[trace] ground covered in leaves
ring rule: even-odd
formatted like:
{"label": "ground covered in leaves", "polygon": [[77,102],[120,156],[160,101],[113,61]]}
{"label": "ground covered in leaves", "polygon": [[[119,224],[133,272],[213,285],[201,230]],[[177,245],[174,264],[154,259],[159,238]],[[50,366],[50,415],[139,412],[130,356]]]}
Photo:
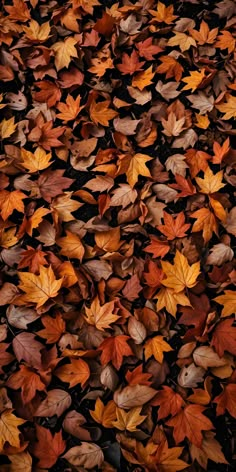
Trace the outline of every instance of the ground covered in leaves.
{"label": "ground covered in leaves", "polygon": [[121,1],[77,0],[3,0],[0,17],[1,143],[0,168],[0,298],[1,314],[0,339],[0,472],[124,471],[176,472],[233,471],[236,406],[236,378],[235,373],[236,337],[234,323],[236,308],[236,271],[235,267],[236,227],[235,187],[236,183],[236,153],[234,121],[236,117],[235,45],[236,41],[236,3],[231,0]]}

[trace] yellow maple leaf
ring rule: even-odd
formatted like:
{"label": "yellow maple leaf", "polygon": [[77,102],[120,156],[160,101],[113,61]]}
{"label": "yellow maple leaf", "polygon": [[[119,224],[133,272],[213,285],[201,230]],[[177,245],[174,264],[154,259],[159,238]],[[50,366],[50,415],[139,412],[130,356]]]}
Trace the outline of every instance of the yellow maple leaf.
{"label": "yellow maple leaf", "polygon": [[89,410],[90,414],[95,421],[96,422],[102,425],[103,427],[108,428],[113,428],[113,423],[116,418],[116,406],[115,401],[111,400],[106,404],[108,405],[104,405],[101,399],[97,397],[95,404],[95,410]]}
{"label": "yellow maple leaf", "polygon": [[66,236],[61,238],[57,239],[57,243],[61,248],[60,254],[67,256],[69,258],[75,258],[80,260],[81,261],[84,255],[85,250],[82,243],[81,242],[80,238],[76,234],[69,231],[66,231]]}
{"label": "yellow maple leaf", "polygon": [[191,288],[195,286],[197,282],[196,283],[197,278],[200,273],[200,262],[197,262],[190,266],[186,257],[181,253],[177,250],[176,254],[174,258],[174,263],[173,265],[166,261],[162,261],[161,263],[163,271],[167,278],[161,281],[162,285],[173,289],[177,293],[183,291],[185,287]]}
{"label": "yellow maple leaf", "polygon": [[202,81],[205,77],[205,70],[204,68],[199,72],[200,71],[196,71],[190,72],[190,76],[182,78],[182,82],[186,83],[187,85],[184,86],[182,90],[192,90],[192,92],[195,91],[202,82]]}
{"label": "yellow maple leaf", "polygon": [[4,221],[12,214],[14,210],[16,210],[22,213],[24,213],[24,204],[22,200],[26,198],[28,197],[24,194],[24,193],[19,190],[17,190],[10,192],[6,190],[1,190],[0,193],[0,206],[1,216]]}
{"label": "yellow maple leaf", "polygon": [[49,210],[45,208],[41,207],[37,209],[36,210],[33,214],[27,221],[26,227],[26,231],[31,237],[32,235],[33,229],[38,228],[39,224],[43,221],[43,217],[50,213],[50,210]]}
{"label": "yellow maple leaf", "polygon": [[97,329],[103,331],[107,328],[110,328],[110,324],[116,322],[119,317],[114,312],[114,301],[109,301],[111,302],[106,303],[101,306],[97,295],[92,302],[90,308],[85,307],[85,320],[90,324],[96,326]]}
{"label": "yellow maple leaf", "polygon": [[202,208],[192,213],[191,218],[197,218],[197,221],[193,224],[192,231],[193,232],[197,232],[202,231],[203,233],[202,235],[205,243],[206,243],[211,239],[213,232],[217,235],[218,230],[217,226],[217,222],[215,217],[213,213],[207,208]]}
{"label": "yellow maple leaf", "polygon": [[151,177],[150,171],[146,166],[146,162],[150,161],[153,157],[140,153],[138,153],[133,155],[129,154],[120,156],[120,160],[118,170],[118,175],[126,173],[128,183],[129,183],[132,189],[138,180],[138,176],[141,175],[147,177]]}
{"label": "yellow maple leaf", "polygon": [[195,179],[199,187],[201,192],[207,194],[215,193],[226,185],[222,183],[223,174],[223,171],[219,171],[218,173],[214,174],[210,168],[209,166],[204,173],[204,178],[196,177]]}
{"label": "yellow maple leaf", "polygon": [[71,199],[73,192],[64,192],[63,194],[53,199],[51,206],[51,207],[61,221],[67,222],[71,221],[75,219],[73,215],[71,213],[79,209],[83,204],[75,200]]}
{"label": "yellow maple leaf", "polygon": [[65,67],[67,68],[69,66],[72,57],[78,57],[77,51],[75,47],[76,43],[77,45],[77,40],[72,37],[67,37],[64,41],[60,41],[53,44],[51,47],[55,54],[55,61],[56,69],[59,70]]}
{"label": "yellow maple leaf", "polygon": [[109,109],[110,101],[108,100],[102,101],[97,103],[93,100],[90,106],[89,112],[92,120],[96,125],[100,124],[104,126],[109,126],[109,120],[111,120],[117,116],[118,112],[110,108]]}
{"label": "yellow maple leaf", "polygon": [[48,155],[45,150],[38,146],[34,153],[31,152],[22,148],[21,151],[21,157],[23,160],[22,165],[31,173],[37,172],[40,170],[47,169],[45,168],[49,167],[52,162],[50,160],[52,156],[52,155],[49,151]]}
{"label": "yellow maple leaf", "polygon": [[137,407],[131,408],[127,413],[124,409],[117,407],[116,410],[116,414],[117,420],[113,422],[113,427],[114,427],[122,431],[128,431],[133,432],[137,431],[137,426],[139,425],[146,419],[147,415],[140,415],[142,409],[142,405],[141,407]]}
{"label": "yellow maple leaf", "polygon": [[225,222],[227,218],[227,214],[223,206],[219,201],[214,199],[211,197],[209,197],[209,200],[212,208],[214,212],[216,217],[221,221]]}
{"label": "yellow maple leaf", "polygon": [[31,303],[35,303],[37,308],[41,307],[49,298],[53,298],[57,296],[63,280],[62,278],[57,280],[56,279],[53,271],[50,265],[48,268],[41,266],[40,269],[40,275],[36,275],[32,273],[26,272],[18,272],[20,283],[17,287],[26,293],[17,297],[17,303],[20,302],[20,304]]}
{"label": "yellow maple leaf", "polygon": [[1,121],[0,126],[0,133],[1,139],[5,139],[9,137],[15,132],[17,126],[17,122],[15,125],[15,118],[13,117],[9,118],[11,119],[6,120],[5,118]]}
{"label": "yellow maple leaf", "polygon": [[161,311],[164,307],[173,317],[176,317],[177,310],[177,306],[178,304],[182,306],[191,306],[191,304],[188,298],[184,293],[183,291],[178,293],[175,292],[174,289],[166,287],[162,287],[158,292],[155,297],[156,298],[158,299],[156,307],[157,311]]}
{"label": "yellow maple leaf", "polygon": [[157,8],[157,10],[148,10],[151,15],[153,16],[152,22],[164,23],[169,24],[173,23],[173,21],[178,17],[175,15],[173,15],[174,11],[174,6],[170,5],[166,7],[164,3],[158,1]]}
{"label": "yellow maple leaf", "polygon": [[189,37],[186,33],[180,32],[176,32],[175,30],[175,36],[169,39],[168,43],[168,46],[179,46],[181,51],[183,52],[189,49],[190,49],[191,46],[195,46],[196,48],[196,43],[194,39],[190,36]]}
{"label": "yellow maple leaf", "polygon": [[152,80],[155,74],[155,73],[152,72],[152,66],[149,67],[149,68],[136,74],[133,78],[132,81],[132,87],[136,87],[141,91],[146,87],[152,84]]}
{"label": "yellow maple leaf", "polygon": [[7,442],[12,446],[16,448],[20,448],[20,431],[17,427],[25,423],[25,420],[18,418],[12,413],[13,409],[7,409],[1,413],[0,420],[0,451],[2,454],[4,445]]}
{"label": "yellow maple leaf", "polygon": [[222,104],[216,105],[216,107],[221,113],[225,113],[224,114],[222,118],[224,120],[228,120],[232,118],[236,118],[236,97],[228,94],[226,94],[225,99],[226,97],[226,102]]}
{"label": "yellow maple leaf", "polygon": [[168,444],[167,440],[160,442],[156,451],[155,455],[153,456],[154,462],[157,466],[160,472],[176,472],[184,469],[189,466],[186,462],[179,458],[179,457],[183,450],[183,447],[176,447],[168,448]]}
{"label": "yellow maple leaf", "polygon": [[25,37],[30,40],[32,41],[43,42],[47,40],[49,36],[50,32],[50,23],[48,22],[44,23],[41,25],[36,22],[33,18],[30,22],[29,27],[23,26],[22,28],[25,33]]}
{"label": "yellow maple leaf", "polygon": [[144,346],[144,352],[146,361],[147,360],[153,355],[158,362],[162,364],[164,357],[164,352],[168,352],[173,350],[169,344],[165,341],[163,336],[156,336],[152,338],[147,340]]}
{"label": "yellow maple leaf", "polygon": [[222,317],[226,317],[236,313],[236,292],[233,290],[226,290],[223,295],[221,295],[215,298],[214,300],[218,303],[222,305],[223,305],[222,313]]}
{"label": "yellow maple leaf", "polygon": [[57,118],[59,118],[65,122],[75,119],[80,111],[84,108],[84,106],[80,106],[81,97],[79,94],[75,100],[69,93],[66,98],[66,103],[60,102],[57,104],[57,108],[61,113],[57,113]]}
{"label": "yellow maple leaf", "polygon": [[0,246],[2,246],[4,248],[8,248],[13,246],[18,242],[18,238],[16,236],[16,227],[10,227],[12,228],[1,230],[0,233]]}

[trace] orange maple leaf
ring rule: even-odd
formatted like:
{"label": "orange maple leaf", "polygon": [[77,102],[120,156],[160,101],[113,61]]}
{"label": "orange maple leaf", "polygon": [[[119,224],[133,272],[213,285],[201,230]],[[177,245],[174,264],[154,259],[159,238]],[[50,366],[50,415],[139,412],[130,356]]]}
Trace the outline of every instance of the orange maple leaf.
{"label": "orange maple leaf", "polygon": [[101,357],[101,361],[102,365],[106,365],[111,361],[115,368],[119,370],[122,364],[123,358],[124,356],[128,356],[133,355],[133,353],[130,347],[127,342],[131,337],[124,335],[119,335],[117,336],[113,336],[106,339],[101,343],[98,349],[102,351]]}

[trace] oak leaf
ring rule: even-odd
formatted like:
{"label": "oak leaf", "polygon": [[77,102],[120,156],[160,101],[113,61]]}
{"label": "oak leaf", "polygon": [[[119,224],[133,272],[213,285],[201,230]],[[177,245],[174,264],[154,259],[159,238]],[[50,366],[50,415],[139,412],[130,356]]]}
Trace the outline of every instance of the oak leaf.
{"label": "oak leaf", "polygon": [[18,296],[18,300],[21,304],[24,303],[36,303],[36,308],[40,308],[49,298],[53,298],[57,296],[60,288],[62,284],[62,278],[57,280],[50,265],[48,268],[41,266],[40,271],[40,275],[36,275],[31,273],[23,272],[18,273],[20,280],[20,284],[17,286],[26,294]]}
{"label": "oak leaf", "polygon": [[166,261],[162,261],[161,263],[163,271],[168,278],[162,280],[162,284],[167,287],[172,288],[177,293],[182,291],[185,287],[191,288],[195,286],[197,282],[196,280],[200,272],[200,262],[197,262],[190,266],[186,257],[177,250],[174,259],[174,265],[172,265]]}

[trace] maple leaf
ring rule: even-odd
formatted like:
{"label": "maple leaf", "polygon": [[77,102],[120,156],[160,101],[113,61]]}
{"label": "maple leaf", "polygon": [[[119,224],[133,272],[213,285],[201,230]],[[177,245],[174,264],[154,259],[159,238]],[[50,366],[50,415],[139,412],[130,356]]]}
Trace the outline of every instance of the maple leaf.
{"label": "maple leaf", "polygon": [[184,405],[184,401],[182,397],[177,393],[173,391],[170,387],[164,385],[154,398],[151,403],[152,406],[159,406],[158,413],[158,419],[160,420],[170,415],[173,417],[174,416],[180,411],[182,406]]}
{"label": "maple leaf", "polygon": [[120,70],[122,74],[126,75],[127,74],[132,75],[135,73],[134,72],[142,70],[142,68],[145,63],[143,60],[143,62],[139,62],[139,57],[136,51],[134,50],[133,50],[130,56],[128,54],[124,53],[122,55],[122,63],[117,65],[118,70]]}
{"label": "maple leaf", "polygon": [[57,239],[57,243],[61,248],[60,254],[67,256],[69,258],[74,258],[79,259],[81,262],[85,251],[80,239],[76,234],[69,231],[66,231],[66,236],[61,238]]}
{"label": "maple leaf", "polygon": [[[70,178],[63,176],[64,170],[58,169],[56,170],[48,170],[40,174],[39,178],[37,182],[39,189],[41,195],[43,199],[50,203],[53,198],[60,194],[62,194],[62,190],[68,188],[75,180]],[[78,202],[73,202],[77,204],[77,209],[82,205]],[[64,194],[67,198],[68,194]],[[63,203],[66,204],[66,202]]]}
{"label": "maple leaf", "polygon": [[178,31],[177,33],[175,30],[175,36],[169,39],[168,43],[168,46],[179,46],[182,53],[190,49],[191,46],[195,46],[196,48],[196,43],[194,39],[190,36],[189,37],[186,33],[180,32]]}
{"label": "maple leaf", "polygon": [[182,78],[182,82],[186,83],[182,90],[190,90],[193,92],[200,86],[202,82],[205,77],[205,70],[203,67],[200,72],[196,71],[190,72],[190,76]]}
{"label": "maple leaf", "polygon": [[178,17],[175,15],[173,15],[174,9],[173,5],[166,6],[165,4],[159,1],[158,0],[157,7],[157,11],[153,10],[148,10],[151,15],[153,16],[152,22],[156,22],[161,23],[163,22],[169,25],[170,24]]}
{"label": "maple leaf", "polygon": [[110,324],[116,322],[119,317],[114,313],[114,301],[108,302],[101,306],[97,295],[93,300],[91,304],[90,308],[85,307],[85,312],[86,314],[85,319],[87,323],[97,326],[95,327],[103,332],[105,328],[110,328]]}
{"label": "maple leaf", "polygon": [[189,149],[186,154],[186,161],[190,168],[190,172],[192,177],[195,178],[196,176],[199,172],[201,170],[205,172],[207,170],[208,166],[208,161],[211,157],[211,156],[203,151],[199,151],[195,149]]}
{"label": "maple leaf", "polygon": [[80,106],[81,97],[79,94],[75,100],[69,93],[66,98],[66,103],[60,102],[57,105],[57,109],[61,112],[57,114],[57,117],[65,122],[72,120],[76,120],[75,119],[80,111],[84,108],[84,106]]}
{"label": "maple leaf", "polygon": [[145,164],[153,158],[145,154],[138,153],[133,155],[129,154],[126,154],[119,156],[119,161],[120,159],[118,170],[118,175],[126,173],[127,177],[127,180],[131,187],[133,188],[138,181],[139,174],[146,177],[151,177],[150,171]]}
{"label": "maple leaf", "polygon": [[0,193],[0,198],[1,216],[4,221],[12,214],[14,210],[16,210],[22,213],[24,213],[24,204],[22,200],[28,197],[25,194],[19,190],[15,190],[11,192],[10,192],[6,190],[1,190]]}
{"label": "maple leaf", "polygon": [[9,352],[7,352],[8,347],[9,349],[10,344],[1,342],[0,345],[0,373],[3,374],[4,372],[5,371],[1,368],[11,363],[14,359],[14,356]]}
{"label": "maple leaf", "polygon": [[111,428],[113,427],[113,423],[116,418],[116,407],[115,402],[111,399],[105,406],[104,404],[100,398],[97,398],[95,404],[95,410],[89,410],[90,414],[95,421],[100,424],[104,427],[107,428]]}
{"label": "maple leaf", "polygon": [[111,252],[116,251],[120,248],[121,244],[120,239],[120,228],[118,227],[114,227],[116,228],[112,228],[108,231],[102,231],[95,234],[95,241],[98,247],[104,251],[106,251]]}
{"label": "maple leaf", "polygon": [[236,356],[236,329],[233,325],[234,321],[233,318],[222,321],[217,324],[212,336],[211,344],[219,355],[221,357],[223,356],[225,351],[226,351]]}
{"label": "maple leaf", "polygon": [[43,265],[47,265],[47,261],[44,256],[47,254],[39,249],[35,249],[30,246],[27,246],[27,250],[21,252],[21,259],[18,265],[19,269],[27,267],[29,267],[30,272],[35,273],[39,273],[40,266]]}
{"label": "maple leaf", "polygon": [[236,418],[236,405],[235,401],[236,393],[236,384],[227,384],[224,388],[220,395],[214,398],[213,402],[217,404],[216,411],[217,417],[218,415],[222,415],[224,414],[226,409],[227,409],[231,416],[235,418]]}
{"label": "maple leaf", "polygon": [[32,369],[24,365],[20,365],[20,370],[16,372],[11,375],[7,382],[8,387],[16,390],[21,388],[21,396],[24,403],[30,402],[35,396],[37,391],[44,391],[46,388],[39,375],[35,373]]}
{"label": "maple leaf", "polygon": [[189,300],[184,293],[185,292],[180,292],[176,293],[175,291],[175,287],[173,288],[162,287],[158,292],[156,295],[156,297],[158,300],[156,307],[158,312],[164,308],[173,316],[175,317],[177,312],[177,305],[187,306],[191,305]]}
{"label": "maple leaf", "polygon": [[46,343],[52,344],[57,342],[65,331],[66,327],[65,321],[63,319],[61,314],[57,312],[55,318],[51,317],[53,316],[46,315],[41,318],[42,323],[44,327],[44,329],[38,331],[37,334],[41,337],[45,339],[46,339]]}
{"label": "maple leaf", "polygon": [[199,447],[201,446],[203,438],[202,430],[206,431],[212,429],[213,425],[211,421],[204,415],[201,413],[206,409],[199,405],[188,405],[179,412],[172,418],[166,422],[167,425],[174,427],[173,437],[178,445],[186,436],[190,442]]}
{"label": "maple leaf", "polygon": [[72,212],[74,212],[78,210],[83,204],[73,199],[70,199],[74,192],[65,192],[53,199],[51,206],[60,220],[65,222],[69,222],[70,221],[75,220],[75,218],[72,214]]}
{"label": "maple leaf", "polygon": [[62,433],[63,432],[59,431],[53,435],[52,434],[49,429],[43,427],[36,424],[36,434],[38,442],[34,443],[33,449],[33,453],[39,460],[38,467],[43,468],[51,468],[55,464],[59,457],[64,451],[66,446],[66,442],[62,438]]}
{"label": "maple leaf", "polygon": [[0,450],[2,454],[3,450],[3,449],[6,442],[7,442],[12,446],[16,448],[20,448],[20,431],[17,427],[25,423],[25,420],[18,418],[12,413],[14,411],[11,409],[7,409],[1,413],[0,418]]}
{"label": "maple leaf", "polygon": [[164,225],[160,225],[156,227],[160,232],[166,236],[168,240],[172,240],[178,237],[182,238],[186,236],[186,232],[190,227],[191,225],[185,223],[185,216],[183,212],[179,213],[175,219],[169,214],[164,211],[163,216],[164,221]]}
{"label": "maple leaf", "polygon": [[199,45],[210,44],[214,43],[217,35],[218,33],[218,28],[213,28],[211,31],[207,23],[203,20],[200,25],[199,31],[192,29],[189,30],[192,37],[196,40]]}
{"label": "maple leaf", "polygon": [[192,460],[197,460],[197,462],[207,471],[207,464],[209,459],[216,463],[221,463],[228,464],[221,449],[221,447],[217,440],[214,438],[215,434],[210,431],[204,433],[202,444],[201,443],[201,448],[197,448],[193,443],[190,447],[190,452]]}
{"label": "maple leaf", "polygon": [[132,87],[136,87],[141,91],[143,91],[145,87],[146,87],[152,84],[152,80],[155,74],[155,72],[152,72],[152,66],[149,67],[149,68],[143,71],[138,73],[133,77],[132,82]]}
{"label": "maple leaf", "polygon": [[161,263],[163,271],[167,278],[162,280],[162,284],[167,287],[172,288],[177,293],[182,291],[186,287],[191,288],[195,286],[197,282],[195,281],[200,273],[200,262],[197,262],[190,266],[186,257],[177,250],[174,259],[174,265],[172,265],[166,261],[162,261]]}
{"label": "maple leaf", "polygon": [[220,164],[225,157],[226,157],[228,152],[230,149],[230,141],[228,137],[224,142],[222,146],[217,142],[215,141],[213,145],[213,150],[214,154],[212,159],[212,163],[215,164]]}
{"label": "maple leaf", "polygon": [[73,357],[70,361],[70,364],[66,364],[58,368],[54,372],[56,376],[60,378],[60,380],[64,382],[69,383],[69,388],[72,388],[80,383],[81,383],[82,387],[83,387],[90,376],[90,370],[88,365],[84,360],[80,359],[73,359]]}
{"label": "maple leaf", "polygon": [[63,457],[71,464],[78,467],[83,468],[88,470],[93,469],[98,466],[100,468],[104,461],[104,456],[102,450],[99,445],[89,442],[91,443],[84,442],[82,441],[80,445],[70,448]]}
{"label": "maple leaf", "polygon": [[57,71],[60,70],[65,67],[68,68],[69,65],[71,61],[71,58],[76,57],[78,57],[77,51],[75,47],[77,43],[76,39],[72,37],[68,37],[61,41],[57,42],[52,45],[52,50],[54,51],[55,55],[55,63]]}
{"label": "maple leaf", "polygon": [[204,178],[196,177],[195,179],[200,188],[200,191],[203,193],[209,194],[217,192],[219,190],[225,186],[222,182],[223,175],[223,171],[219,171],[218,173],[214,174],[210,168],[208,167],[205,172],[204,174]]}
{"label": "maple leaf", "polygon": [[39,147],[37,147],[36,151],[33,153],[24,149],[23,147],[21,150],[21,157],[23,161],[22,164],[29,172],[34,173],[44,169],[50,166],[52,163],[51,159],[52,157],[51,153],[47,154],[43,148]]}
{"label": "maple leaf", "polygon": [[165,341],[163,336],[156,336],[152,338],[147,340],[144,346],[144,350],[145,358],[146,360],[150,358],[153,355],[158,362],[161,363],[163,362],[164,356],[163,352],[168,352],[173,350],[169,344]]}
{"label": "maple leaf", "polygon": [[224,120],[229,120],[232,118],[236,118],[236,97],[228,94],[225,96],[226,100],[225,103],[223,103],[214,106],[222,113],[224,113],[223,117],[221,118]]}
{"label": "maple leaf", "polygon": [[226,317],[236,313],[236,292],[232,290],[226,290],[223,295],[221,295],[215,298],[214,300],[218,303],[222,305],[223,305],[222,313],[221,317]]}
{"label": "maple leaf", "polygon": [[235,49],[236,41],[235,39],[229,31],[225,30],[223,30],[217,38],[217,40],[214,45],[217,48],[223,49],[227,49],[228,51],[228,53],[232,53]]}
{"label": "maple leaf", "polygon": [[28,452],[19,452],[21,453],[12,454],[8,454],[8,458],[11,462],[10,467],[7,472],[14,472],[15,469],[19,472],[32,472],[32,458]]}
{"label": "maple leaf", "polygon": [[189,465],[179,457],[184,449],[181,447],[177,447],[169,448],[166,440],[160,443],[156,451],[152,456],[155,464],[157,464],[159,472],[176,472],[184,469]]}
{"label": "maple leaf", "polygon": [[100,124],[104,126],[109,126],[109,121],[116,117],[118,114],[118,112],[110,108],[109,109],[110,101],[108,100],[103,100],[105,101],[98,102],[92,101],[91,105],[90,106],[89,113],[92,120],[96,125]]}
{"label": "maple leaf", "polygon": [[123,358],[125,356],[132,356],[133,352],[127,342],[131,337],[124,335],[119,335],[117,336],[112,336],[106,339],[99,345],[98,350],[102,351],[101,357],[101,361],[102,365],[106,365],[111,361],[114,367],[119,370],[122,364]]}
{"label": "maple leaf", "polygon": [[181,80],[184,69],[183,68],[174,57],[170,56],[166,55],[168,56],[162,56],[158,59],[163,63],[157,67],[156,72],[162,74],[166,74],[166,79],[174,77],[177,82]]}
{"label": "maple leaf", "polygon": [[170,187],[180,191],[177,196],[176,198],[185,197],[193,195],[196,193],[196,189],[194,185],[192,183],[190,178],[186,179],[181,175],[177,174],[175,176],[176,184],[170,184]]}
{"label": "maple leaf", "polygon": [[151,244],[150,244],[143,250],[146,252],[153,254],[154,257],[160,257],[162,258],[169,252],[170,248],[167,242],[165,241],[158,240],[155,236],[151,236]]}
{"label": "maple leaf", "polygon": [[[37,209],[36,209],[32,216],[26,221],[25,231],[30,235],[28,236],[32,236],[33,232],[33,229],[39,228],[38,227],[43,220],[44,216],[48,215],[50,212],[51,211],[45,208],[39,208]],[[40,260],[42,256],[42,254],[41,253]],[[46,261],[43,265],[45,265]],[[40,253],[42,252],[41,250]]]}
{"label": "maple leaf", "polygon": [[136,367],[133,371],[130,371],[128,370],[125,377],[129,385],[137,385],[137,384],[150,386],[151,383],[149,379],[152,377],[152,374],[148,373],[144,373],[142,369],[142,365],[140,363],[140,365]]}
{"label": "maple leaf", "polygon": [[205,243],[206,243],[211,239],[213,232],[217,235],[218,231],[217,224],[217,222],[213,213],[207,208],[200,208],[202,209],[196,211],[192,213],[191,218],[196,218],[197,220],[194,224],[192,228],[192,232],[196,232],[201,231],[203,232],[203,238]]}
{"label": "maple leaf", "polygon": [[148,38],[143,41],[136,43],[135,45],[138,50],[140,56],[144,57],[147,60],[154,60],[154,58],[153,56],[161,52],[163,52],[163,49],[157,45],[153,44],[152,41],[152,37]]}
{"label": "maple leaf", "polygon": [[172,136],[179,136],[179,135],[185,128],[185,117],[183,117],[178,120],[176,116],[173,112],[170,112],[166,121],[163,117],[161,121],[164,129],[162,132],[167,136],[171,137]]}
{"label": "maple leaf", "polygon": [[60,101],[61,96],[61,92],[60,88],[56,84],[51,81],[47,80],[43,80],[45,81],[41,81],[35,82],[35,86],[42,90],[33,93],[33,95],[35,100],[42,103],[46,102],[49,108],[55,106],[58,101]]}
{"label": "maple leaf", "polygon": [[31,19],[31,20],[28,27],[24,26],[22,28],[26,38],[31,41],[44,42],[48,39],[50,32],[50,23],[46,22],[42,24],[36,23],[38,22],[33,19]]}
{"label": "maple leaf", "polygon": [[137,426],[138,426],[145,420],[146,416],[147,415],[140,415],[142,408],[143,407],[135,407],[137,408],[133,408],[127,412],[124,410],[120,408],[116,408],[116,421],[113,421],[113,426],[118,429],[122,431],[128,431],[133,432],[137,431]]}
{"label": "maple leaf", "polygon": [[51,267],[46,268],[43,266],[41,266],[40,271],[40,275],[36,275],[31,273],[21,272],[18,273],[20,279],[20,283],[18,286],[25,294],[18,297],[18,301],[22,303],[35,303],[37,308],[41,307],[49,298],[53,298],[57,296],[60,288],[62,284],[62,279],[56,280],[54,273]]}
{"label": "maple leaf", "polygon": [[4,9],[8,12],[10,18],[13,20],[24,22],[28,21],[30,18],[30,12],[27,5],[25,4],[24,0],[13,0],[13,4],[12,6],[8,5],[4,5]]}

